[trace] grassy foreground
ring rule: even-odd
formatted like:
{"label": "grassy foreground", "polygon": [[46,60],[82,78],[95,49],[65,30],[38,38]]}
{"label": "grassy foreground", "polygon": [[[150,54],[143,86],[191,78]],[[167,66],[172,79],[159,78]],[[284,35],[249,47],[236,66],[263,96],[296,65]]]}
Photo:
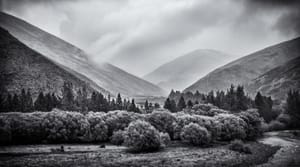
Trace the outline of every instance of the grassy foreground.
{"label": "grassy foreground", "polygon": [[[228,145],[223,145],[207,148],[203,148],[187,146],[177,143],[172,143],[170,147],[157,152],[149,153],[129,153],[125,147],[110,146],[106,146],[106,148],[100,148],[99,145],[65,145],[65,152],[56,152],[54,148],[59,148],[61,145],[50,145],[30,146],[22,146],[21,151],[15,150],[11,148],[2,148],[0,156],[0,166],[79,166],[103,166],[107,167],[128,166],[149,166],[153,167],[162,166],[172,167],[187,166],[251,166],[266,163],[276,152],[279,148],[255,142],[250,142],[252,154],[246,154],[233,151],[228,149]],[[4,154],[5,150],[13,154]]]}

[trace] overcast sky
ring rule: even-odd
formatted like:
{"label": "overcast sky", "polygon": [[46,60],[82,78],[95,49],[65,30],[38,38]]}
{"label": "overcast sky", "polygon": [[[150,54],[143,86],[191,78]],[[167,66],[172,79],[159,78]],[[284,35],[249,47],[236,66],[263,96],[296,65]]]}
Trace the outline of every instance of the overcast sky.
{"label": "overcast sky", "polygon": [[21,18],[65,40],[78,46],[90,54],[90,59],[97,62],[108,61],[131,73],[142,76],[151,71],[163,63],[196,49],[215,49],[239,57],[285,40],[299,36],[300,27],[299,0],[214,0],[97,0],[1,0],[1,10]]}

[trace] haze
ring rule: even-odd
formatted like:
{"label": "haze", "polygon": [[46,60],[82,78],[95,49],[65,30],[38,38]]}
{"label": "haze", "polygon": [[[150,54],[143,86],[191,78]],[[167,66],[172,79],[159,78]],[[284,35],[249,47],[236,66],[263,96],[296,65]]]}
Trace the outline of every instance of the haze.
{"label": "haze", "polygon": [[225,0],[220,1],[198,0],[154,0],[150,1],[144,0],[29,0],[1,0],[1,10],[25,20],[83,49],[89,54],[92,61],[97,62],[107,61],[135,75],[142,76],[153,70],[160,65],[177,57],[197,49],[212,49],[217,50],[240,57],[273,44],[299,36],[300,25],[299,6],[299,1],[293,0],[282,1],[278,0],[255,0],[251,1]]}

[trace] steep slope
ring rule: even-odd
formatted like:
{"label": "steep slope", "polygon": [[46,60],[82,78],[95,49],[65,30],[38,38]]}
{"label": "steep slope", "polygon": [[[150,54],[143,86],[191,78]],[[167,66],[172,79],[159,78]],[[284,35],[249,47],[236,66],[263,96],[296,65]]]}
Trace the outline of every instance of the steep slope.
{"label": "steep slope", "polygon": [[12,36],[9,32],[1,28],[0,29],[0,71],[1,87],[3,86],[6,91],[13,93],[20,93],[22,88],[26,89],[30,89],[35,98],[40,91],[47,92],[54,92],[59,95],[61,94],[61,89],[65,80],[73,83],[74,90],[77,90],[82,87],[86,86],[89,93],[90,93],[94,90],[105,92],[105,90],[98,86],[87,78],[79,74],[73,75],[75,72],[70,73],[42,55],[31,49]]}
{"label": "steep slope", "polygon": [[296,90],[300,90],[300,52],[298,57],[292,60],[291,60],[284,64],[269,71],[250,82],[250,83],[247,87],[248,91],[252,92],[259,91],[266,95],[270,95],[274,98],[284,100],[286,97],[287,92],[291,89]]}
{"label": "steep slope", "polygon": [[181,90],[185,88],[196,81],[200,77],[202,77],[214,69],[229,62],[230,56],[226,54],[217,51],[211,50],[203,50],[199,49],[180,57],[173,60],[167,63],[162,65],[152,72],[144,76],[143,78],[164,88],[167,90],[175,89],[176,90]]}
{"label": "steep slope", "polygon": [[60,66],[67,69],[67,70],[71,69],[73,70],[69,72],[75,71],[85,76],[93,81],[98,85],[113,94],[120,93],[124,95],[131,96],[143,95],[146,96],[155,96],[163,94],[163,90],[157,86],[130,74],[112,65],[105,63],[98,65],[90,62],[87,57],[86,53],[74,46],[32,25],[24,21],[17,18],[4,13],[0,13],[0,26],[6,29],[14,36],[22,42],[34,50],[46,56]]}
{"label": "steep slope", "polygon": [[184,90],[185,92],[190,91],[194,92],[194,91],[198,90],[202,92],[207,92],[211,90],[223,90],[228,88],[232,84],[241,84],[246,85],[252,80],[258,77],[268,71],[272,69],[282,65],[293,59],[299,57],[300,47],[300,37],[295,39],[291,40],[269,47],[262,50],[241,58],[226,65],[215,70],[199,80]]}

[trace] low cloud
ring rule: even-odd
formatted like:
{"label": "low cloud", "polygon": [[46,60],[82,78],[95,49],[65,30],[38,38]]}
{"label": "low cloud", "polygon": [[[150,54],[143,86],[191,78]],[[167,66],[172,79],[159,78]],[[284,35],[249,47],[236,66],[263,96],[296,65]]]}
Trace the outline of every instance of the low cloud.
{"label": "low cloud", "polygon": [[151,0],[78,0],[74,1],[68,0],[2,0],[2,10],[22,18],[37,26],[70,42],[90,53],[92,59],[96,61],[108,61],[134,74],[141,76],[152,70],[163,63],[196,49],[214,49],[233,54],[238,57],[279,42],[295,37],[299,35],[299,1],[293,0],[225,0],[219,1],[201,0]]}

